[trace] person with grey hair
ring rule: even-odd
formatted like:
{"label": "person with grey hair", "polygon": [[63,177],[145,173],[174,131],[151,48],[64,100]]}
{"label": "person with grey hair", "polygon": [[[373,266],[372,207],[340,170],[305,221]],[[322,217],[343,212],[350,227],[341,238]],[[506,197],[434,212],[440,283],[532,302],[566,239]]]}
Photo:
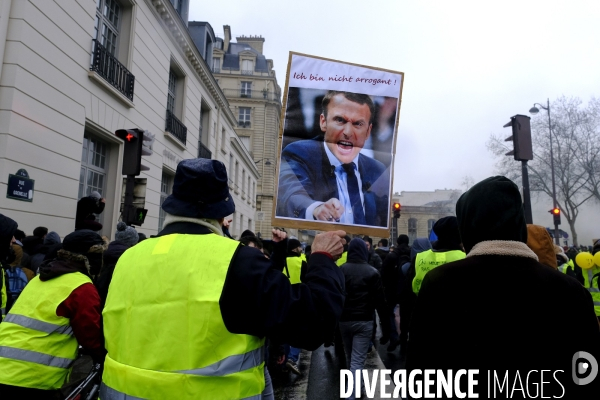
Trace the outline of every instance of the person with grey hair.
{"label": "person with grey hair", "polygon": [[256,247],[246,246],[224,236],[222,226],[223,220],[235,211],[234,201],[229,191],[227,172],[223,162],[207,159],[182,160],[177,166],[172,193],[161,205],[166,214],[162,231],[127,250],[118,260],[109,289],[103,313],[107,355],[102,378],[100,398],[137,398],[206,399],[274,398],[264,367],[265,336],[277,342],[311,350],[318,348],[333,330],[342,312],[344,301],[344,282],[342,273],[333,261],[342,253],[344,231],[336,231],[316,235],[307,274],[303,282],[292,285],[283,271],[287,245],[286,233],[276,229],[271,232],[275,244],[274,259],[270,261]]}

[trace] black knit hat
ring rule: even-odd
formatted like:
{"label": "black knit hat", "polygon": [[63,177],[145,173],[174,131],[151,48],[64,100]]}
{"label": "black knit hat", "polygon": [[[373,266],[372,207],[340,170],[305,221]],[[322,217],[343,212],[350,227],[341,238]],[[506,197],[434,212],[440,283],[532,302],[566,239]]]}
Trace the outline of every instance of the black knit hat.
{"label": "black knit hat", "polygon": [[288,244],[287,248],[289,252],[290,251],[302,246],[301,242],[297,239],[290,239],[288,240]]}
{"label": "black knit hat", "polygon": [[496,240],[527,242],[527,231],[521,196],[517,185],[504,176],[494,176],[486,179],[476,184],[461,196],[456,205],[456,212],[460,234],[464,248],[467,253],[478,243],[483,241]]}
{"label": "black knit hat", "polygon": [[104,242],[99,234],[93,231],[83,229],[71,233],[64,238],[62,246],[63,249],[72,253],[74,253],[86,255],[92,246],[98,245],[102,245]]}
{"label": "black knit hat", "polygon": [[438,239],[438,248],[454,248],[459,246],[461,242],[461,239],[459,231],[457,218],[454,216],[449,216],[440,219],[434,224],[432,228],[434,232]]}

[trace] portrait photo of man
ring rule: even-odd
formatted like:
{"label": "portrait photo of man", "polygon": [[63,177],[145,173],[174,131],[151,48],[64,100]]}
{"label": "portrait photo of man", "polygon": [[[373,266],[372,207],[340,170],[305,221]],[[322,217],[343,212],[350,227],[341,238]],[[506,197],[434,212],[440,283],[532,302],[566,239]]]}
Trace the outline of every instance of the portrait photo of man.
{"label": "portrait photo of man", "polygon": [[[318,120],[314,118],[314,128],[305,135],[297,134],[295,138],[285,133],[312,125],[285,119],[276,205],[276,217],[291,218],[306,221],[376,227],[387,227],[389,216],[390,172],[393,150],[391,146],[380,161],[372,149],[365,149],[365,143],[374,143],[372,136],[376,131],[375,122],[378,106],[370,95],[337,90],[321,91],[322,100]],[[310,114],[318,114],[313,110],[314,97],[306,101]],[[301,109],[292,110],[288,107],[288,115],[302,115]],[[299,100],[288,97],[288,106]],[[321,134],[306,140],[316,131]],[[297,97],[306,97],[306,90]],[[290,93],[298,93],[290,87]],[[381,105],[386,101],[381,97]]]}

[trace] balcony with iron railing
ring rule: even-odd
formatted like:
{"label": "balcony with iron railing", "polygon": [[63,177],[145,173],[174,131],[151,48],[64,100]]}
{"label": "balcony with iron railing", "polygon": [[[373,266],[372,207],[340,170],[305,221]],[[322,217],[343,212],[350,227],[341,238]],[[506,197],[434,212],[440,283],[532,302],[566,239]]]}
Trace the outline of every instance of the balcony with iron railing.
{"label": "balcony with iron railing", "polygon": [[93,54],[92,63],[90,70],[95,72],[126,97],[133,102],[135,78],[133,74],[121,63],[102,45],[95,38],[93,41]]}
{"label": "balcony with iron railing", "polygon": [[170,111],[166,109],[166,124],[165,131],[170,133],[178,140],[184,145],[186,145],[187,133],[187,127]]}
{"label": "balcony with iron railing", "polygon": [[275,101],[280,102],[280,93],[271,91],[264,90],[248,89],[221,89],[227,98],[243,98],[260,100]]}
{"label": "balcony with iron railing", "polygon": [[243,128],[251,128],[251,122],[249,121],[238,121],[238,127]]}
{"label": "balcony with iron railing", "polygon": [[274,71],[264,70],[242,70],[238,68],[234,69],[225,67],[214,67],[210,70],[214,73],[233,75],[259,76],[266,77],[275,77]]}
{"label": "balcony with iron railing", "polygon": [[199,141],[198,154],[198,158],[212,159],[212,153],[205,145],[200,142]]}

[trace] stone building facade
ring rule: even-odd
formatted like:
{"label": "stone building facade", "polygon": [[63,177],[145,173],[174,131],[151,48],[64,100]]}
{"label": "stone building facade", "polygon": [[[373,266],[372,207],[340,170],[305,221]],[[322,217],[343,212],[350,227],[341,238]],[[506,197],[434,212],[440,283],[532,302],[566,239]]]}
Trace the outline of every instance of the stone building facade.
{"label": "stone building facade", "polygon": [[229,168],[232,183],[247,189],[231,191],[237,207],[231,230],[237,236],[245,229],[255,229],[255,204],[248,192],[258,181],[259,171],[243,141],[235,132],[238,121],[205,60],[206,50],[196,46],[187,28],[188,0],[3,0],[0,4],[0,191],[7,192],[8,176],[23,168],[36,183],[30,201],[21,201],[0,196],[0,212],[15,219],[28,235],[37,226],[45,226],[63,236],[74,230],[76,203],[79,198],[97,189],[106,199],[107,207],[99,217],[104,226],[102,234],[112,238],[121,213],[123,143],[113,132],[125,128],[138,128],[155,133],[154,153],[142,162],[151,168],[139,176],[147,180],[145,203],[148,213],[141,231],[148,235],[157,233],[165,219],[159,206],[172,190],[174,173],[178,162],[183,159],[200,157],[219,159]]}
{"label": "stone building facade", "polygon": [[429,192],[403,191],[392,196],[394,202],[399,202],[401,205],[401,215],[397,222],[397,228],[396,235],[393,231],[390,236],[395,239],[399,234],[405,234],[409,236],[410,244],[415,238],[424,237],[428,237],[435,222],[439,219],[448,216],[454,216],[456,203],[462,192],[459,190],[444,190]]}
{"label": "stone building facade", "polygon": [[[260,233],[264,237],[270,237],[272,212],[274,201],[277,164],[277,152],[281,110],[281,90],[273,66],[273,61],[263,55],[264,38],[257,36],[237,36],[236,42],[232,42],[232,34],[230,26],[224,25],[223,38],[216,38],[212,52],[211,68],[214,76],[229,102],[231,111],[236,118],[235,130],[245,147],[249,151],[260,174],[256,187],[249,192],[256,204],[256,233]],[[245,189],[234,186],[234,190],[238,190],[243,193]],[[190,22],[191,25],[203,23]]]}

